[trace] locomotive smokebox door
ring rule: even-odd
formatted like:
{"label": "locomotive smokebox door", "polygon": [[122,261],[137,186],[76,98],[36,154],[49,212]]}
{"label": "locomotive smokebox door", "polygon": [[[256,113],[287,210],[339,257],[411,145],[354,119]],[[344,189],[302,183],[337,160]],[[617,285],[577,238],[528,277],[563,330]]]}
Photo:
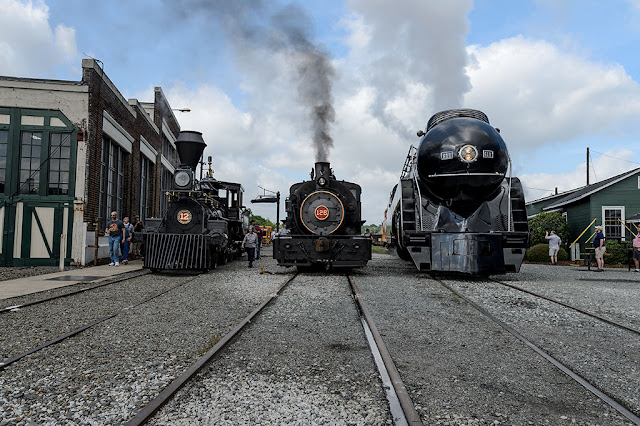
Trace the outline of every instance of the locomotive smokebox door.
{"label": "locomotive smokebox door", "polygon": [[317,252],[324,252],[329,251],[330,247],[330,244],[328,239],[324,237],[320,237],[316,242],[316,248],[315,248]]}

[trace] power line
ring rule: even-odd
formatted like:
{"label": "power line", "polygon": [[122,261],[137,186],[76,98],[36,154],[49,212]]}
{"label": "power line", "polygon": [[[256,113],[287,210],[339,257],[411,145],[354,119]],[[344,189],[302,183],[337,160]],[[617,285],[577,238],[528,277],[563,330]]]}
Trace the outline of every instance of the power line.
{"label": "power line", "polygon": [[620,158],[616,157],[610,155],[595,151],[591,149],[591,152],[594,152],[599,154],[605,156],[616,159],[618,160],[640,165],[640,163],[638,162],[633,161]]}
{"label": "power line", "polygon": [[535,188],[523,186],[523,188],[532,190],[547,191],[552,191],[552,192],[555,190],[551,189],[545,189]]}

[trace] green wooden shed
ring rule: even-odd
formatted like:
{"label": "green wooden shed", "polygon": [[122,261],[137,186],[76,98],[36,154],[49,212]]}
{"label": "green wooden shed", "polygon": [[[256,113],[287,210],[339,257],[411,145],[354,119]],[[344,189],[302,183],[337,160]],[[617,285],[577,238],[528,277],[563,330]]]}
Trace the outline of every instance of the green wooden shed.
{"label": "green wooden shed", "polygon": [[[640,215],[640,167],[596,183],[562,193],[528,202],[526,206],[528,218],[533,217],[541,212],[560,212],[565,216],[569,227],[570,237],[569,245],[580,236],[587,227],[587,232],[578,240],[578,244],[584,244],[593,233],[595,225],[602,225],[606,238],[616,240],[630,240],[637,231],[632,218]],[[580,248],[574,246],[571,251],[572,258],[577,258]]]}

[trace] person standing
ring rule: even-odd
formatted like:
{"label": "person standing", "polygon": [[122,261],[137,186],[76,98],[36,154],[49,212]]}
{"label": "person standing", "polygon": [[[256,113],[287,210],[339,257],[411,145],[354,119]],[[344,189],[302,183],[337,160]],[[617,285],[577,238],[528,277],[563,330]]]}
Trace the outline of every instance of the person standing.
{"label": "person standing", "polygon": [[249,268],[253,267],[253,264],[255,253],[256,248],[258,244],[258,236],[254,231],[253,226],[250,226],[248,232],[245,236],[242,243],[242,249],[246,249],[248,256],[248,266]]}
{"label": "person standing", "polygon": [[[136,238],[140,241],[141,241],[140,235],[141,235],[144,230],[144,225],[142,221],[141,223],[139,216],[134,217],[134,233],[140,234]],[[139,256],[142,256],[144,246],[144,242],[137,242],[138,243],[134,243],[134,253]]]}
{"label": "person standing", "polygon": [[105,233],[109,235],[109,248],[111,260],[110,266],[119,266],[120,246],[125,240],[125,234],[124,223],[120,220],[118,220],[117,212],[113,211],[111,214],[111,220],[107,222],[106,226]]}
{"label": "person standing", "polygon": [[286,227],[286,223],[283,223],[281,228],[280,229],[276,234],[278,236],[285,236],[290,234],[290,230]]}
{"label": "person standing", "polygon": [[595,226],[596,234],[593,243],[597,265],[598,267],[597,272],[604,272],[604,254],[606,250],[605,243],[605,238],[603,234],[601,226]]}
{"label": "person standing", "polygon": [[555,231],[547,231],[545,235],[545,239],[549,240],[549,252],[550,260],[552,265],[557,265],[557,256],[561,243],[560,237],[556,235]]}
{"label": "person standing", "polygon": [[123,224],[125,232],[125,237],[124,241],[122,245],[122,256],[121,261],[124,265],[128,263],[128,254],[130,249],[132,237],[134,233],[134,226],[129,221],[129,217],[123,217]]}
{"label": "person standing", "polygon": [[261,248],[262,240],[262,230],[260,226],[255,224],[255,220],[251,220],[251,225],[254,229],[255,233],[257,234],[258,240],[256,256],[256,259],[260,259]]}
{"label": "person standing", "polygon": [[635,272],[640,272],[640,230],[638,230],[638,232],[633,240],[633,258],[635,265]]}

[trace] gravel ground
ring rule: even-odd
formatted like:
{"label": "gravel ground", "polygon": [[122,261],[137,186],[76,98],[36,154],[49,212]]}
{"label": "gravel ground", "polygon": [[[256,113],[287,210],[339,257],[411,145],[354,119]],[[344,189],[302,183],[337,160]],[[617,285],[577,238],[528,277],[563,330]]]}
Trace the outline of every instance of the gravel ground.
{"label": "gravel ground", "polygon": [[620,268],[605,269],[605,273],[598,273],[587,270],[583,267],[536,265],[525,264],[519,274],[511,274],[491,277],[499,281],[503,281],[542,295],[553,298],[640,330],[640,273],[630,272],[626,269]]}
{"label": "gravel ground", "polygon": [[[260,274],[258,268],[248,269],[245,262],[233,262],[147,303],[52,347],[27,357],[0,373],[0,424],[122,424],[203,353],[287,279],[290,275],[282,272],[276,275]],[[110,286],[106,288],[0,316],[4,349],[7,344],[13,348],[31,346],[25,338],[30,334],[42,340],[40,333],[58,336],[86,319],[87,309],[98,315],[132,304],[149,294],[188,278],[158,275],[148,275],[135,280],[136,284]]]}
{"label": "gravel ground", "polygon": [[[356,282],[390,351],[413,400],[425,424],[469,425],[484,424],[561,424],[616,425],[625,424],[625,420],[616,412],[462,300],[426,275],[416,271],[411,263],[400,262],[395,256],[377,255],[362,276],[356,278]],[[567,345],[566,351],[581,351]]]}
{"label": "gravel ground", "polygon": [[[268,247],[254,269],[248,269],[245,261],[228,264],[79,335],[27,357],[0,372],[0,426],[40,424],[108,425],[126,422],[287,279],[294,270],[277,267]],[[469,425],[490,424],[557,424],[614,425],[626,424],[621,416],[450,291],[395,256],[376,254],[368,266],[353,275],[425,424]],[[338,274],[302,274],[242,334],[155,416],[154,424],[350,424],[375,425],[391,423],[388,406],[345,278]],[[446,280],[525,334],[633,408],[638,406],[638,338],[625,338],[625,332],[554,305],[486,280]],[[0,316],[0,358],[8,357],[194,277],[162,275],[148,275]],[[599,274],[568,267],[524,264],[521,273],[494,277],[557,298],[638,328],[640,275],[614,269]],[[5,301],[8,305],[27,301],[39,294]],[[276,273],[260,275],[259,266]]]}
{"label": "gravel ground", "polygon": [[[640,413],[640,355],[640,336],[556,304],[492,282],[444,280],[450,285],[509,325],[613,398],[635,413]],[[553,275],[549,280],[552,287],[545,290],[549,294],[552,288],[559,288],[563,298],[579,303],[584,309],[595,310],[608,317],[615,316],[622,324],[638,326],[637,315],[640,304],[640,283],[588,282],[588,290],[580,279],[581,273],[576,274],[571,268],[562,267],[553,269]],[[523,281],[524,286],[535,287],[545,279],[538,269],[535,281]],[[523,275],[522,279],[528,279],[528,275]]]}
{"label": "gravel ground", "polygon": [[184,388],[176,399],[156,415],[153,424],[189,425],[194,424],[296,424],[372,425],[391,423],[390,416],[380,380],[344,276],[328,274],[302,274],[283,293],[224,354],[201,373],[198,380]]}

